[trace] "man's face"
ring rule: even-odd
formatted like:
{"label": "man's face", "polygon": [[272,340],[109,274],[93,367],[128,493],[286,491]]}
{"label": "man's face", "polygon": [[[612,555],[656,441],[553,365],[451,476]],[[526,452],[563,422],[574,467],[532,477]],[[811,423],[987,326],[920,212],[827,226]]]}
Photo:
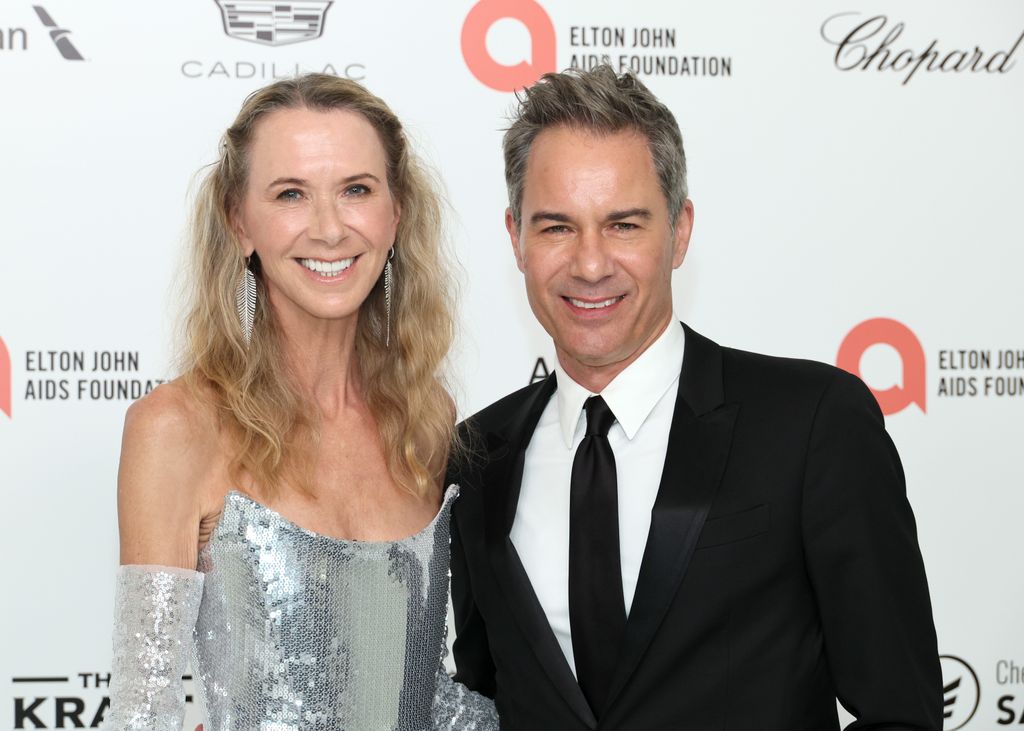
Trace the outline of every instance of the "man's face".
{"label": "man's face", "polygon": [[632,131],[602,135],[558,126],[541,132],[534,140],[528,157],[518,229],[507,210],[506,221],[520,271],[524,272],[529,302],[538,320],[553,339],[560,362],[570,376],[592,390],[600,390],[658,337],[672,319],[671,274],[685,256],[693,219],[693,205],[687,200],[673,227],[645,137]]}

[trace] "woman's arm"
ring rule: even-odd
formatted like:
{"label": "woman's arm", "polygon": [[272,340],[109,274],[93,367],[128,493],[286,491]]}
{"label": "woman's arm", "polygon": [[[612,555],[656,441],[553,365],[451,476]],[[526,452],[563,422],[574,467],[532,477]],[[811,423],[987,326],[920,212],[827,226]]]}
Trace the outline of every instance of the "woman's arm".
{"label": "woman's arm", "polygon": [[118,483],[118,508],[122,567],[118,571],[115,599],[114,644],[110,710],[104,726],[109,729],[156,729],[160,731],[181,731],[186,703],[181,678],[186,666],[202,595],[203,576],[195,570],[197,560],[203,471],[209,469],[211,445],[216,444],[178,386],[162,387],[129,408],[125,423]]}
{"label": "woman's arm", "polygon": [[499,720],[493,700],[474,691],[451,678],[445,669],[444,660],[448,653],[446,639],[437,676],[437,683],[432,713],[433,721],[433,731],[499,731]]}
{"label": "woman's arm", "polygon": [[118,479],[118,509],[121,565],[161,565],[195,570],[198,557],[199,528],[203,514],[203,490],[218,455],[219,441],[213,421],[179,382],[160,387],[130,406],[126,415]]}

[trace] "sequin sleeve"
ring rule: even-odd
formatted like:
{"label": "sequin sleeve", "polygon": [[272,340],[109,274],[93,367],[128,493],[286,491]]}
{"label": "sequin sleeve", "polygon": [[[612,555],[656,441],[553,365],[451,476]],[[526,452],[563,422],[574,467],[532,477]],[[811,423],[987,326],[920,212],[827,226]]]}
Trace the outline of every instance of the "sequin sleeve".
{"label": "sequin sleeve", "polygon": [[202,597],[203,575],[195,571],[161,566],[121,566],[116,579],[112,675],[110,690],[111,706],[103,727],[109,731],[145,729],[149,731],[180,731],[184,720],[185,696],[181,678],[190,652],[193,631]]}
{"label": "sequin sleeve", "polygon": [[433,727],[434,731],[499,731],[499,721],[494,702],[489,698],[471,690],[463,684],[457,682],[448,675],[444,665],[444,659],[447,655],[447,643],[445,643],[437,676],[436,691],[432,709]]}

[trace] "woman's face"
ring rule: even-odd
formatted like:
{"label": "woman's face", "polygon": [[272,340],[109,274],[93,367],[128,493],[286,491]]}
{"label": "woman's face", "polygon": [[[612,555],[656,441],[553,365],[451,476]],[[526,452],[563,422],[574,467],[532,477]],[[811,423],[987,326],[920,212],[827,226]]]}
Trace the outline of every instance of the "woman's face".
{"label": "woman's face", "polygon": [[318,111],[302,108],[273,111],[258,122],[249,151],[249,175],[246,189],[232,221],[246,256],[258,254],[270,303],[285,327],[308,319],[356,321],[359,308],[379,278],[396,235],[400,211],[387,183],[385,153],[375,130],[363,116],[346,110]]}

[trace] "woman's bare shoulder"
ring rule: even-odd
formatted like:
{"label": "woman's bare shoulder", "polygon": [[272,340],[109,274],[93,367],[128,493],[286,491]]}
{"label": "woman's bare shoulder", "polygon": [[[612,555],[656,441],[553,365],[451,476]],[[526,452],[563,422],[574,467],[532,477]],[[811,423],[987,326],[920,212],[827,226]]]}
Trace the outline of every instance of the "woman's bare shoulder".
{"label": "woman's bare shoulder", "polygon": [[210,509],[210,482],[223,463],[223,449],[214,405],[179,378],[159,387],[129,407],[125,420],[118,479],[118,505],[122,563],[170,564],[194,569],[200,521]]}

